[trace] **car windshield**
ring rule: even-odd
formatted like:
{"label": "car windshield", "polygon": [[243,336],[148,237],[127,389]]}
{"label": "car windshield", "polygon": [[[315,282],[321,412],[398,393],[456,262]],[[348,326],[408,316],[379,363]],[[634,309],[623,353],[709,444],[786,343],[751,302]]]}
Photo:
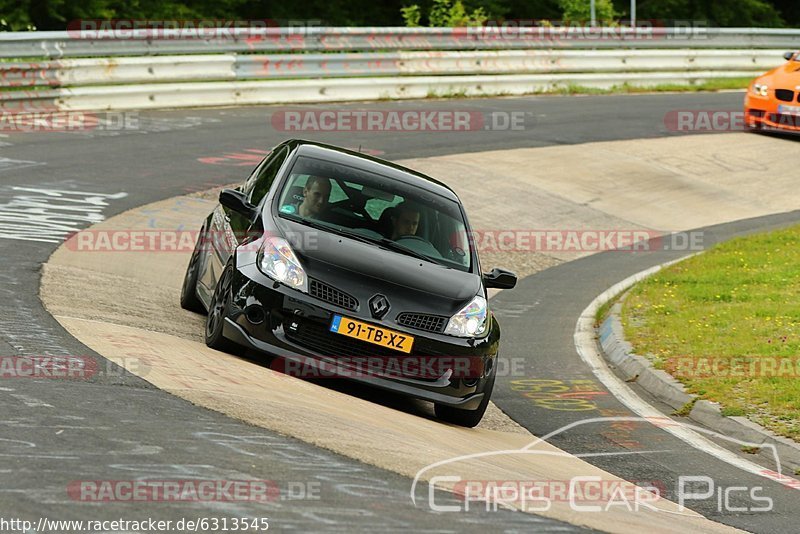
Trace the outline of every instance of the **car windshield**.
{"label": "car windshield", "polygon": [[365,170],[302,155],[296,160],[278,196],[278,211],[280,216],[365,241],[451,268],[469,272],[471,268],[471,249],[462,212],[458,203],[426,190]]}

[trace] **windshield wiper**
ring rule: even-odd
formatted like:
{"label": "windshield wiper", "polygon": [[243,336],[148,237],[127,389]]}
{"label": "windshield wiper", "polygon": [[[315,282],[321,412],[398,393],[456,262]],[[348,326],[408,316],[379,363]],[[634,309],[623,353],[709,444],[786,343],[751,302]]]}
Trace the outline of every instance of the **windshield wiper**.
{"label": "windshield wiper", "polygon": [[339,227],[335,230],[345,236],[367,243],[377,244],[385,248],[407,255],[430,262],[439,264],[433,258],[397,243],[390,239],[383,237],[379,239],[375,239],[344,228]]}
{"label": "windshield wiper", "polygon": [[402,253],[416,258],[421,259],[438,264],[434,259],[426,255],[416,251],[387,238],[383,238],[378,241],[373,241],[381,245],[394,251]]}
{"label": "windshield wiper", "polygon": [[337,226],[317,220],[288,214],[279,214],[284,218],[306,225],[319,230],[332,231],[330,230],[337,231],[340,229]]}

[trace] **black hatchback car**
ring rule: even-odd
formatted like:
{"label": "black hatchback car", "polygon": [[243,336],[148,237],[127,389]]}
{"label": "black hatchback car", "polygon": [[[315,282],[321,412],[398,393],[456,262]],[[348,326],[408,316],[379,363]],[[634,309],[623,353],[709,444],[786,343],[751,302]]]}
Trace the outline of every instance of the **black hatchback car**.
{"label": "black hatchback car", "polygon": [[289,140],[275,147],[239,188],[222,190],[217,208],[205,219],[186,273],[181,296],[182,308],[208,314],[205,337],[207,346],[232,353],[248,347],[280,358],[285,373],[309,377],[344,377],[434,403],[437,418],[464,426],[476,426],[484,414],[493,388],[501,328],[488,308],[487,288],[513,288],[517,276],[500,268],[483,275],[461,202],[450,188],[432,178],[392,163],[349,150],[301,140]]}

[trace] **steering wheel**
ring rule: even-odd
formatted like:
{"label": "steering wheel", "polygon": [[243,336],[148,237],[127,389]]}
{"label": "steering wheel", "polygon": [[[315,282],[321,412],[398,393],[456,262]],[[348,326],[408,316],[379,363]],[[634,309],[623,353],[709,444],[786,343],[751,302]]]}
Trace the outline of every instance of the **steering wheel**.
{"label": "steering wheel", "polygon": [[430,242],[426,239],[422,237],[415,235],[403,235],[398,237],[395,241],[404,240],[408,240],[410,239],[420,241],[427,243],[429,243]]}

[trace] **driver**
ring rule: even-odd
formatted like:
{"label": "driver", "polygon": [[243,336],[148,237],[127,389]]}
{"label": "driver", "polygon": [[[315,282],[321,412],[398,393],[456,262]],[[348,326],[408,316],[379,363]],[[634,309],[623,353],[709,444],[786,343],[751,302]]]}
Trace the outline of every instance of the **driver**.
{"label": "driver", "polygon": [[326,212],[331,191],[331,184],[329,179],[323,177],[310,175],[303,190],[303,199],[298,206],[297,210],[299,215],[303,217],[319,218]]}
{"label": "driver", "polygon": [[403,201],[394,208],[394,213],[391,217],[392,227],[392,232],[391,239],[396,240],[403,236],[414,236],[417,232],[420,220],[420,209],[413,204],[407,201]]}

